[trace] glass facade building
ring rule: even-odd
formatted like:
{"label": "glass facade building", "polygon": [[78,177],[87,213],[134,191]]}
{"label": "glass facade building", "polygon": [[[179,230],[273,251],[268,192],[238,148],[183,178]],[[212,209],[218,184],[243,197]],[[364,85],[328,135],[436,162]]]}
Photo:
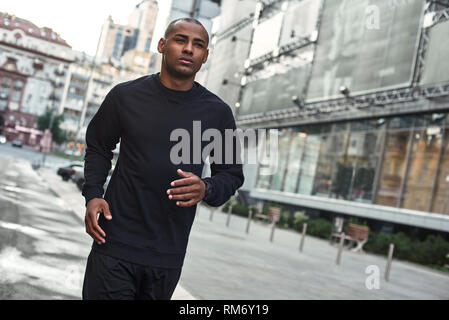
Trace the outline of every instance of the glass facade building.
{"label": "glass facade building", "polygon": [[[431,1],[413,0],[405,2],[377,1],[375,6],[369,1],[349,0],[229,1],[222,3],[222,23],[216,35],[211,58],[211,71],[208,76],[207,87],[235,109],[236,124],[241,129],[277,129],[278,147],[278,161],[274,174],[266,175],[268,164],[244,165],[246,182],[240,190],[246,202],[253,204],[270,201],[321,212],[340,214],[449,232],[449,172],[448,147],[449,75],[447,71],[449,46],[445,39],[449,31],[449,21],[446,6]],[[236,8],[246,8],[244,14],[235,16]]]}
{"label": "glass facade building", "polygon": [[382,118],[374,120],[354,121],[283,128],[279,128],[278,153],[279,153],[277,170],[271,175],[257,175],[255,188],[260,189],[271,190],[387,206],[422,211],[449,214],[449,147],[447,143],[449,122],[446,114],[429,114]]}

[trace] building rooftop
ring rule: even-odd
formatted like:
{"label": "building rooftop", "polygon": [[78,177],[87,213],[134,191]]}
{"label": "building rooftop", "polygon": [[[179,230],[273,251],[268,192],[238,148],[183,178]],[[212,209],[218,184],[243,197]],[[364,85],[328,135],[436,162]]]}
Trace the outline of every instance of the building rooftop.
{"label": "building rooftop", "polygon": [[18,29],[23,31],[26,35],[34,37],[43,40],[51,42],[71,48],[71,46],[55,32],[51,28],[45,27],[40,28],[33,23],[29,21],[4,12],[0,12],[0,28],[3,29],[14,30]]}

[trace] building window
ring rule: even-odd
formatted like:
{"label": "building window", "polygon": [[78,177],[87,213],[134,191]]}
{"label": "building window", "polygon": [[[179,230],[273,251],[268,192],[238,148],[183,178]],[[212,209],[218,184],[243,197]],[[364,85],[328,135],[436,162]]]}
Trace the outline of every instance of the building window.
{"label": "building window", "polygon": [[23,82],[21,80],[17,80],[15,83],[14,89],[16,90],[20,90],[21,91],[23,87]]}
{"label": "building window", "polygon": [[290,145],[289,158],[285,180],[284,191],[288,192],[295,193],[297,189],[297,184],[304,154],[304,149],[306,142],[307,135],[297,130],[293,132],[292,139]]}
{"label": "building window", "polygon": [[445,142],[443,145],[442,156],[439,168],[436,184],[436,188],[431,211],[433,212],[440,213],[449,214],[449,151],[449,131],[446,127],[442,136]]}
{"label": "building window", "polygon": [[10,89],[12,82],[12,81],[10,78],[6,77],[1,79],[0,78],[1,83],[0,88],[0,98],[3,99],[8,99]]}
{"label": "building window", "polygon": [[413,131],[413,140],[410,158],[410,162],[404,191],[402,207],[409,209],[423,211],[429,211],[431,207],[431,203],[434,180],[437,168],[440,149],[442,146],[442,128],[438,127],[429,127]]}
{"label": "building window", "polygon": [[11,101],[15,102],[19,102],[22,94],[23,84],[24,83],[20,80],[17,80],[14,85],[13,91],[11,99]]}
{"label": "building window", "polygon": [[313,192],[313,186],[315,178],[317,164],[319,155],[320,147],[320,136],[317,134],[308,134],[305,147],[304,154],[301,171],[299,175],[298,188],[298,193],[307,195],[311,195]]}
{"label": "building window", "polygon": [[151,40],[151,38],[147,38],[145,46],[145,50],[143,51],[148,52],[150,52],[150,47],[152,38]]}
{"label": "building window", "polygon": [[375,204],[397,207],[399,203],[401,195],[401,185],[405,176],[405,172],[408,152],[410,147],[410,139],[413,138],[412,133],[407,124],[407,119],[394,119],[390,123],[390,128],[393,123],[395,128],[399,127],[399,129],[390,130],[387,135],[383,157],[383,165],[381,169],[379,185],[377,197]]}
{"label": "building window", "polygon": [[287,166],[287,161],[289,157],[289,148],[291,140],[291,130],[287,129],[284,129],[280,131],[279,139],[278,143],[279,143],[278,167],[272,178],[270,185],[270,189],[273,190],[283,191],[285,173]]}

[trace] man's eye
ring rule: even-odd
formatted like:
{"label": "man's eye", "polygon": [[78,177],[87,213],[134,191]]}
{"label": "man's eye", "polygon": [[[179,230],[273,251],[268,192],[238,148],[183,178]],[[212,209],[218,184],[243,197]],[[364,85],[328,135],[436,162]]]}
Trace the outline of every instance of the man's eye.
{"label": "man's eye", "polygon": [[175,39],[175,41],[179,42],[183,42],[185,40],[181,39]]}

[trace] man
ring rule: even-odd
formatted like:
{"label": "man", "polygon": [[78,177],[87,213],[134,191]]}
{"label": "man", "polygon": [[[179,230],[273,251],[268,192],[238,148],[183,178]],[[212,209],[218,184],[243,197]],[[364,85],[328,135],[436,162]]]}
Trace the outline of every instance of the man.
{"label": "man", "polygon": [[[172,135],[175,130],[184,129],[195,139],[194,121],[200,121],[202,130],[215,128],[224,136],[225,129],[235,129],[235,120],[229,106],[194,80],[196,74],[207,59],[209,38],[206,29],[196,19],[182,18],[170,23],[163,38],[158,42],[158,50],[162,55],[161,72],[116,85],[108,94],[89,125],[86,133],[85,180],[82,193],[86,201],[85,231],[95,240],[88,258],[83,287],[83,299],[170,299],[180,277],[190,231],[195,215],[197,203],[203,201],[212,206],[219,206],[225,203],[244,182],[241,162],[236,160],[240,146],[238,140],[234,137],[232,151],[236,153],[233,163],[222,161],[211,162],[211,177],[200,179],[204,163],[202,156],[200,162],[193,161],[201,150],[191,149],[185,154],[191,159],[178,163],[173,160],[172,148],[177,144]],[[112,151],[120,139],[120,154],[103,199],[103,185],[111,167]],[[190,146],[199,143],[202,150],[208,141],[189,141]]]}

